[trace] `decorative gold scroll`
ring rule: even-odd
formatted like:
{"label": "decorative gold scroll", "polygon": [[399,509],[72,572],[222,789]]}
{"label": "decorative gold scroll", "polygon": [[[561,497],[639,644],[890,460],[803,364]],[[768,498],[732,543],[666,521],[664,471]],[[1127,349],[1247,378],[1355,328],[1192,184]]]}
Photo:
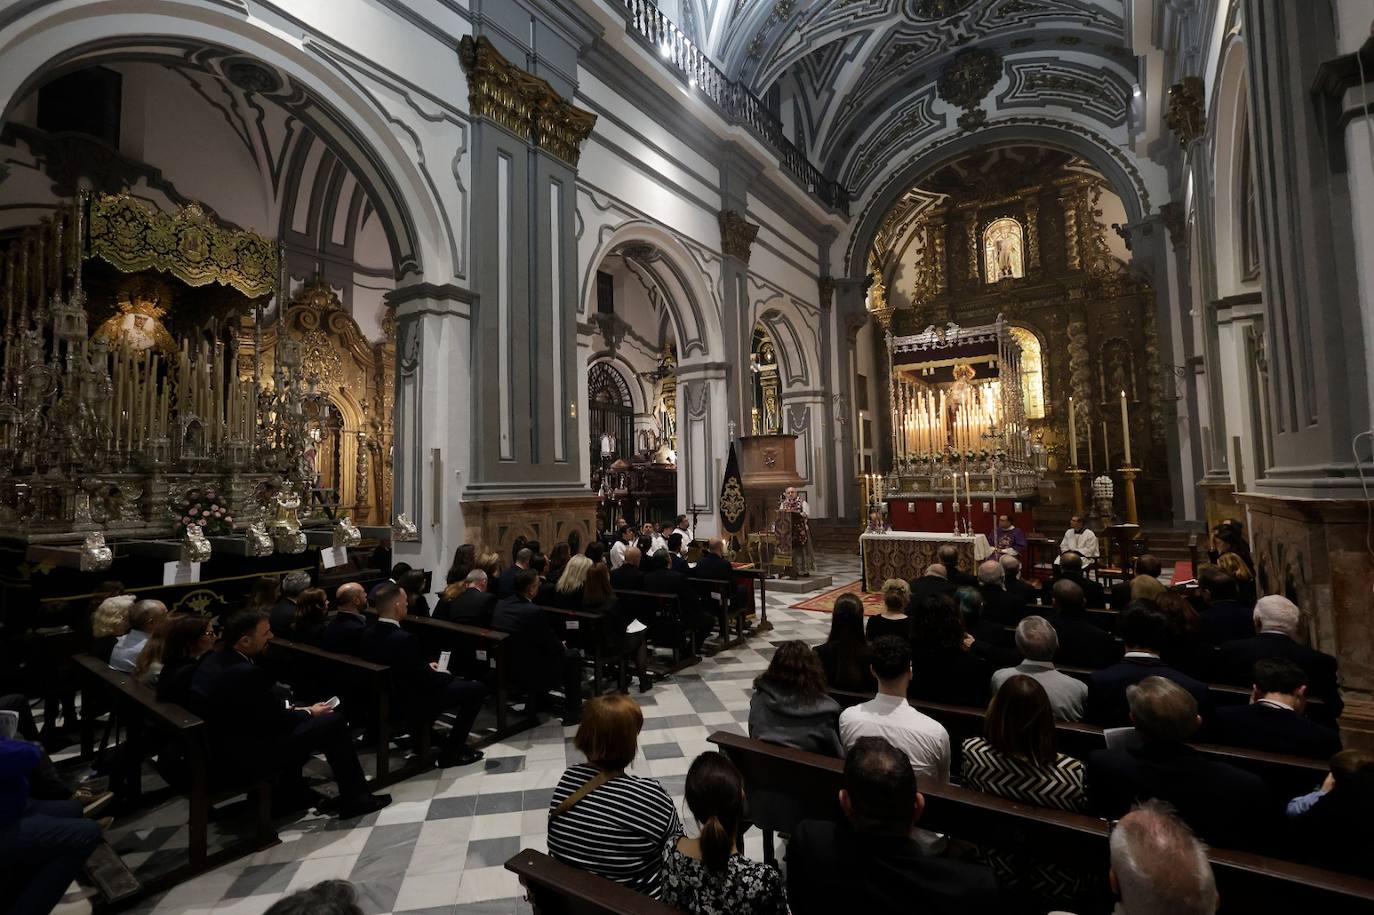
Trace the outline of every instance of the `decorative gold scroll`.
{"label": "decorative gold scroll", "polygon": [[192,203],[175,214],[164,214],[126,195],[95,195],[90,198],[89,255],[103,259],[124,273],[150,269],[165,272],[193,287],[214,283],[230,286],[251,299],[270,295],[276,291],[279,273],[279,253],[277,243],[254,232],[227,229],[215,224],[198,204]]}

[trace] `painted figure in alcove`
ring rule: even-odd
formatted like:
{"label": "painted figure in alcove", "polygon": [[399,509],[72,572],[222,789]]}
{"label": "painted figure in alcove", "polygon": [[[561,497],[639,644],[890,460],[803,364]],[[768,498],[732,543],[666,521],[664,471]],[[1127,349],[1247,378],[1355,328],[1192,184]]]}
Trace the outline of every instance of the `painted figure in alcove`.
{"label": "painted figure in alcove", "polygon": [[1021,226],[1016,220],[1009,217],[995,219],[984,232],[985,270],[988,282],[994,283],[1007,278],[1016,278],[1024,276],[1023,261],[1023,238]]}

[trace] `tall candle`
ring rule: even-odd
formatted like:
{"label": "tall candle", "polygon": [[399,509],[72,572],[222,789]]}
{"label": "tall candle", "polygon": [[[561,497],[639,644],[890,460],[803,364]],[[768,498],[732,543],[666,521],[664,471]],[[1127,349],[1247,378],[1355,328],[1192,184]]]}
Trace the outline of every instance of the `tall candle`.
{"label": "tall candle", "polygon": [[1131,459],[1131,453],[1129,423],[1128,408],[1126,392],[1122,389],[1120,406],[1123,431],[1123,443],[1125,464],[1126,468],[1132,466]]}
{"label": "tall candle", "polygon": [[1108,424],[1104,419],[1102,423],[1104,440],[1104,471],[1110,472],[1110,448],[1108,436]]}
{"label": "tall candle", "polygon": [[1087,441],[1089,453],[1089,471],[1090,477],[1095,470],[1094,447],[1091,432],[1091,424],[1089,419],[1089,427],[1087,437]]}
{"label": "tall candle", "polygon": [[1071,395],[1068,399],[1069,441],[1071,466],[1076,469],[1078,465],[1076,434],[1076,424],[1074,399]]}
{"label": "tall candle", "polygon": [[969,471],[965,470],[964,474],[965,480],[965,487],[966,503],[968,507],[969,515],[971,520],[971,487],[969,477]]}

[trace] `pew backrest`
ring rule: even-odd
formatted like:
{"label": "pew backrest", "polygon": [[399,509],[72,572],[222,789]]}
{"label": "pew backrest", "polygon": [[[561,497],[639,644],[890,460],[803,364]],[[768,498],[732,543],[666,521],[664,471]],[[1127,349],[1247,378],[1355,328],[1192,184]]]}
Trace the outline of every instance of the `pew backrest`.
{"label": "pew backrest", "polygon": [[505,868],[517,875],[524,886],[534,910],[539,915],[682,915],[679,909],[648,897],[620,884],[558,861],[546,854],[530,849],[523,849],[505,863]]}

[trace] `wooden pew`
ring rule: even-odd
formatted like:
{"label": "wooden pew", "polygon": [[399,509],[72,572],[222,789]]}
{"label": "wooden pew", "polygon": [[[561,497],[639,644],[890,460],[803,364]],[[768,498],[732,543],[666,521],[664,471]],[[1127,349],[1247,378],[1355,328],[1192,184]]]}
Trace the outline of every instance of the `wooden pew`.
{"label": "wooden pew", "polygon": [[[1095,863],[1106,872],[1110,824],[1095,817],[1029,806],[959,787],[923,780],[919,787],[927,802],[921,825],[972,843],[984,843],[1040,860],[1056,862]],[[1219,889],[1222,915],[1261,912],[1319,912],[1325,915],[1352,915],[1374,910],[1374,881],[1250,853],[1213,849],[1207,851]],[[836,818],[839,814],[837,799],[843,776],[843,761],[719,731],[707,738],[730,757],[741,770],[750,797],[763,786],[783,786],[795,798],[800,815],[789,822],[753,822],[763,830],[765,849],[771,848],[773,833],[806,818]]]}
{"label": "wooden pew", "polygon": [[[668,637],[661,642],[672,649],[674,662],[666,671],[672,673],[694,664],[700,660],[695,651],[695,632],[683,616],[678,595],[674,594],[633,589],[620,589],[616,591],[618,599],[628,600],[637,611],[652,618],[638,617],[649,626],[649,634],[651,642],[658,644],[666,631]],[[682,631],[675,632],[674,627]]]}
{"label": "wooden pew", "polygon": [[[1222,707],[1249,703],[1252,691],[1248,688],[1215,683],[1207,683],[1209,695],[1213,707]],[[1330,717],[1326,711],[1326,705],[1324,700],[1313,698],[1307,701],[1307,715],[1319,721],[1329,721]],[[1077,679],[1087,682],[1094,671],[1088,668],[1056,665],[1056,669]]]}
{"label": "wooden pew", "polygon": [[[745,642],[745,618],[747,611],[746,607],[732,608],[731,603],[735,586],[735,580],[700,578],[693,577],[688,579],[692,586],[709,606],[713,608],[721,636],[721,641],[717,649],[725,649],[735,647]],[[730,633],[732,620],[736,629],[736,635],[731,639]]]}
{"label": "wooden pew", "polygon": [[[153,691],[125,673],[113,671],[100,659],[84,654],[71,658],[82,682],[83,695],[98,694],[104,701],[98,704],[120,717],[130,732],[131,764],[141,767],[143,757],[138,752],[143,733],[154,732],[165,746],[175,747],[186,766],[186,781],[172,787],[188,798],[188,862],[141,884],[137,893],[121,899],[121,903],[129,903],[163,891],[187,879],[226,862],[277,844],[279,840],[271,819],[271,783],[264,778],[245,785],[217,785],[212,781],[208,730],[204,721],[180,706],[158,701]],[[209,809],[216,803],[245,794],[255,815],[255,827],[251,834],[212,854],[208,850]],[[92,727],[95,722],[89,717],[83,717],[82,730]]]}
{"label": "wooden pew", "polygon": [[524,720],[518,725],[512,726],[509,721],[509,683],[511,663],[508,634],[496,630],[428,618],[407,616],[402,623],[403,627],[419,635],[435,658],[441,650],[451,651],[450,670],[457,674],[491,681],[496,701],[497,730],[477,745],[500,739],[538,724],[532,702],[528,703]]}
{"label": "wooden pew", "polygon": [[[1306,793],[1319,785],[1328,771],[1327,762],[1302,757],[1193,741],[1190,746],[1218,762],[1224,762],[1258,775],[1265,780],[1279,797],[1290,798]],[[962,769],[961,750],[963,739],[984,735],[986,709],[909,698],[912,707],[936,720],[946,728],[951,738],[951,771],[957,775]],[[1061,752],[1082,759],[1092,751],[1105,748],[1104,728],[1087,723],[1055,721],[1056,748]],[[859,692],[831,690],[830,694],[844,707],[866,701],[873,696]]]}
{"label": "wooden pew", "polygon": [[[376,771],[371,783],[378,787],[399,781],[427,768],[429,760],[431,721],[427,721],[412,738],[415,742],[416,762],[394,773],[390,772],[391,703],[394,687],[390,668],[348,655],[335,653],[300,642],[275,637],[269,642],[265,663],[277,678],[294,686],[329,684],[330,692],[338,695],[343,704],[341,712],[356,721],[355,711],[371,705],[363,720],[376,730]],[[310,696],[311,701],[322,701],[327,695]]]}
{"label": "wooden pew", "polygon": [[602,693],[605,667],[608,660],[616,662],[618,673],[617,684],[625,682],[625,659],[618,655],[613,658],[607,658],[603,616],[587,611],[558,608],[540,605],[566,639],[581,647],[592,651],[593,686],[597,694]]}
{"label": "wooden pew", "polygon": [[545,854],[529,849],[524,849],[508,860],[504,867],[519,877],[536,915],[681,915],[681,910],[653,899],[615,882],[560,862]]}

